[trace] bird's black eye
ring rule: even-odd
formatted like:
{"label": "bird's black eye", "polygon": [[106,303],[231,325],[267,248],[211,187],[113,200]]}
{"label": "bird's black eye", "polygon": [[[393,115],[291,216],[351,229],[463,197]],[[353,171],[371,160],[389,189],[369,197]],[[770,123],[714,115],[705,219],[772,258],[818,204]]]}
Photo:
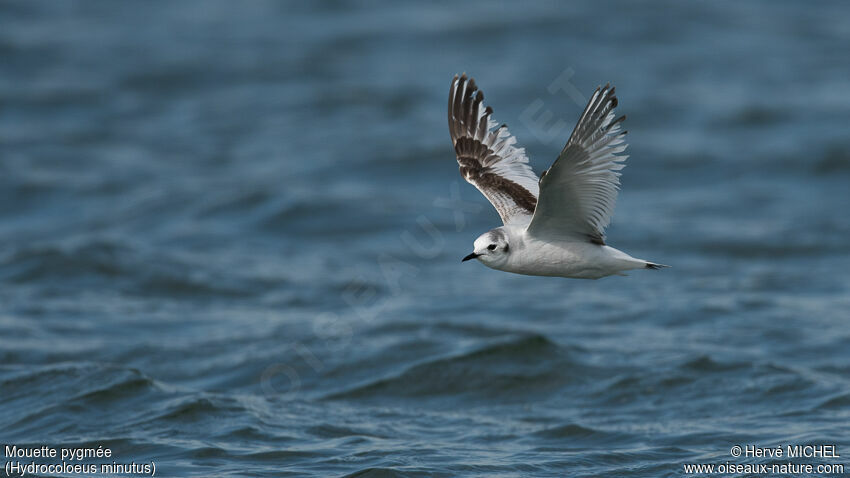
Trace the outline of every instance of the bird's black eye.
{"label": "bird's black eye", "polygon": [[487,249],[492,251],[496,249],[496,244],[492,244],[488,245]]}

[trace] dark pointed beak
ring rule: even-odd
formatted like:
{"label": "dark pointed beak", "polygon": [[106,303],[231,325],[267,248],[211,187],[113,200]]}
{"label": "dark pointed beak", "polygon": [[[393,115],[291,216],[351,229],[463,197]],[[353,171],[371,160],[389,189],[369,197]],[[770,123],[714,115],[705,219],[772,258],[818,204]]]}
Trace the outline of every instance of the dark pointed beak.
{"label": "dark pointed beak", "polygon": [[480,255],[473,252],[462,259],[462,262],[477,258]]}

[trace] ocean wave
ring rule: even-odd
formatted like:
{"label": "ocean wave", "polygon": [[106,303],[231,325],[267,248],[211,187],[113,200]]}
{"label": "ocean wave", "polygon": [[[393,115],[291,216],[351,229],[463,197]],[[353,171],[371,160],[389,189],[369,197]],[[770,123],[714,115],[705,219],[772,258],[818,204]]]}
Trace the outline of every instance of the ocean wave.
{"label": "ocean wave", "polygon": [[402,471],[391,468],[379,467],[370,467],[346,475],[342,478],[427,478],[452,477],[457,475],[450,473],[444,473],[425,470],[406,470]]}
{"label": "ocean wave", "polygon": [[326,423],[321,424],[309,427],[306,431],[316,437],[328,439],[355,436],[379,438],[389,438],[389,435],[371,432],[363,430],[359,430],[349,427]]}
{"label": "ocean wave", "polygon": [[67,279],[75,277],[79,279],[89,276],[97,276],[107,278],[115,277],[127,271],[120,258],[132,253],[130,249],[122,245],[112,242],[95,241],[80,246],[72,247],[64,247],[50,244],[44,245],[24,246],[0,259],[0,270],[7,279],[17,283],[38,282],[50,279]]}
{"label": "ocean wave", "polygon": [[850,409],[850,393],[842,393],[833,396],[823,401],[818,405],[814,408],[821,410],[829,410],[846,409]]}
{"label": "ocean wave", "polygon": [[[4,426],[23,434],[30,433],[40,434],[49,433],[75,417],[88,416],[96,411],[101,416],[109,416],[117,408],[132,407],[149,402],[152,396],[166,393],[161,385],[138,370],[115,365],[85,364],[57,364],[30,369],[23,373],[7,369],[0,371],[0,377],[10,375],[0,380],[0,387],[4,391],[0,406],[12,407],[26,411]],[[84,427],[89,425],[85,420],[79,426]]]}
{"label": "ocean wave", "polygon": [[609,443],[632,440],[634,438],[629,435],[621,433],[604,431],[572,423],[552,427],[548,427],[533,433],[534,438],[551,440],[576,439],[581,443],[596,442]]}
{"label": "ocean wave", "polygon": [[328,395],[326,399],[362,399],[388,397],[430,397],[465,395],[488,399],[523,399],[551,393],[573,380],[584,367],[581,363],[572,360],[566,350],[542,335],[529,334],[495,342],[459,355],[432,359],[412,366],[395,376],[377,380],[340,392]]}
{"label": "ocean wave", "polygon": [[229,272],[217,271],[219,265],[197,262],[188,255],[169,254],[160,251],[136,248],[127,242],[116,240],[92,239],[70,245],[55,243],[22,246],[0,259],[0,278],[16,284],[42,284],[51,283],[60,288],[96,287],[139,296],[166,296],[176,298],[208,297],[233,299],[254,297],[259,292],[281,281]]}
{"label": "ocean wave", "polygon": [[203,395],[201,396],[195,396],[181,397],[164,406],[164,411],[154,418],[157,420],[161,420],[165,422],[179,422],[184,423],[201,421],[219,417],[224,413],[246,411],[245,407],[241,406],[235,399],[232,398]]}
{"label": "ocean wave", "polygon": [[749,368],[751,365],[747,363],[729,362],[721,362],[714,359],[708,355],[701,355],[683,363],[678,367],[682,370],[696,372],[723,372],[738,371],[744,368]]}
{"label": "ocean wave", "polygon": [[57,390],[61,390],[60,396],[65,400],[79,400],[88,401],[119,396],[127,392],[131,395],[138,395],[142,390],[155,389],[160,385],[137,369],[105,364],[73,364],[59,363],[59,364],[23,369],[16,367],[0,368],[0,376],[9,375],[0,381],[0,386],[4,391],[4,399],[43,393],[55,394]]}

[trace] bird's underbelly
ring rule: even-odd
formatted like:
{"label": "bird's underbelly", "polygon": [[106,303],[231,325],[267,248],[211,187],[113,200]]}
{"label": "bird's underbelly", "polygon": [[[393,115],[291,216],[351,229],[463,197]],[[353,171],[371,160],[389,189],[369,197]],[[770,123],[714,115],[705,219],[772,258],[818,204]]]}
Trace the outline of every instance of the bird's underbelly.
{"label": "bird's underbelly", "polygon": [[548,276],[593,279],[604,277],[618,272],[618,268],[610,262],[598,245],[577,243],[564,246],[552,245],[548,244],[539,246],[533,249],[526,249],[517,253],[499,269],[509,272],[527,275]]}

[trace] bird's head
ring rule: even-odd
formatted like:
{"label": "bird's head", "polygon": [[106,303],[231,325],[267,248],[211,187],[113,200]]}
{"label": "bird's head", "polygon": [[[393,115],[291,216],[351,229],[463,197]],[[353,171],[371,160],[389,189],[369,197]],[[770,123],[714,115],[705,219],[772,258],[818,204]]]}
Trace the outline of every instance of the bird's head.
{"label": "bird's head", "polygon": [[463,262],[472,259],[477,259],[489,267],[497,266],[507,261],[510,250],[508,236],[505,231],[500,228],[496,228],[481,235],[474,241],[473,252],[462,259]]}

